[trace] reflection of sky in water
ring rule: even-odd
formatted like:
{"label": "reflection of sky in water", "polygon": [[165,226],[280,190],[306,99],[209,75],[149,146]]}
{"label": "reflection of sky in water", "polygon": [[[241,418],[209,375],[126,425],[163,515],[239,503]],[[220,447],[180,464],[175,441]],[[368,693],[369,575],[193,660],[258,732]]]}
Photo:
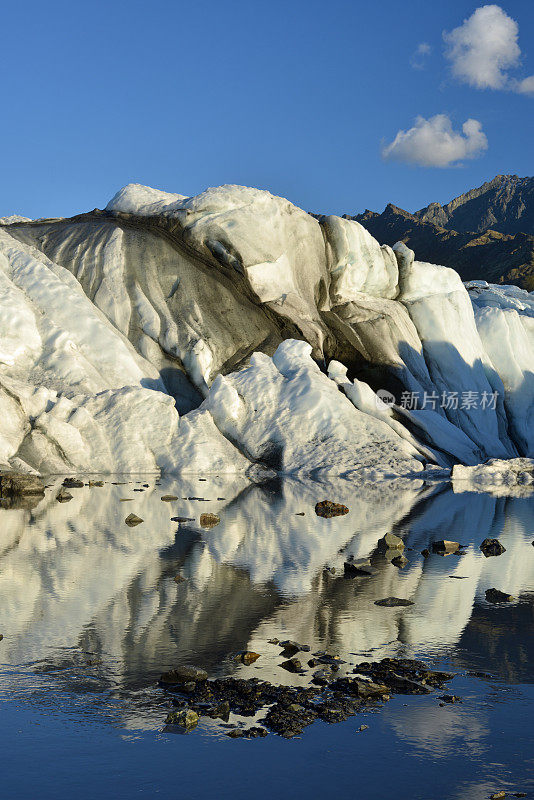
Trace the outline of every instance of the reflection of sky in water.
{"label": "reflection of sky in water", "polygon": [[[266,641],[274,636],[293,639],[341,654],[350,663],[391,655],[432,657],[457,668],[489,671],[498,679],[490,683],[467,677],[465,703],[442,710],[434,699],[395,700],[380,715],[383,737],[394,740],[396,749],[416,753],[418,758],[447,760],[458,750],[475,762],[487,753],[489,730],[502,724],[502,711],[513,707],[517,720],[532,704],[531,688],[510,685],[533,682],[534,498],[495,498],[482,494],[454,494],[449,487],[404,486],[399,492],[382,485],[358,487],[337,480],[330,485],[285,480],[260,487],[243,478],[198,480],[194,477],[187,481],[147,480],[148,489],[134,493],[144,482],[71,491],[74,500],[60,505],[54,499],[59,482],[33,510],[1,510],[0,569],[0,626],[5,637],[0,646],[0,695],[42,709],[54,707],[101,722],[113,721],[132,731],[160,729],[166,700],[153,683],[160,672],[180,662],[202,664],[213,672],[306,683],[309,677],[295,679],[279,667],[279,649]],[[400,571],[376,551],[377,542],[388,530],[404,536],[408,565]],[[420,551],[438,539],[451,539],[466,545],[464,556],[422,558]],[[344,580],[343,563],[350,556],[372,558],[374,576]],[[316,518],[314,504],[326,497],[349,505],[349,515],[329,520]],[[512,606],[496,607],[485,603],[484,590],[495,586],[519,598]],[[485,559],[478,546],[485,537],[496,537],[508,548],[501,557]],[[412,599],[413,607],[387,609],[374,606],[374,600],[390,595]],[[236,666],[231,654],[246,648],[262,654],[253,667]],[[198,525],[201,511],[218,512],[221,523],[208,531]],[[469,797],[487,797],[485,780],[463,783]],[[128,529],[123,520],[132,511],[144,519],[144,524]],[[176,524],[170,516],[193,517],[195,522]],[[161,502],[161,494],[177,494],[178,501]],[[203,732],[218,735],[215,725],[205,724]],[[178,572],[187,579],[181,584],[173,581]],[[305,733],[312,743],[318,735]]]}

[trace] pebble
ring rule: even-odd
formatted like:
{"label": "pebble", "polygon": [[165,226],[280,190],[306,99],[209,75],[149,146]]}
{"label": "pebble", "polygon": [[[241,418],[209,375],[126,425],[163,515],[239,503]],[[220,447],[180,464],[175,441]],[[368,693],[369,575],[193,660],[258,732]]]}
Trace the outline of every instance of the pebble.
{"label": "pebble", "polygon": [[342,504],[333,502],[328,500],[318,502],[315,506],[315,513],[319,516],[325,518],[330,518],[345,515],[349,513],[349,508]]}
{"label": "pebble", "polygon": [[200,526],[206,529],[210,529],[214,527],[219,524],[221,518],[217,515],[212,513],[204,513],[200,515]]}
{"label": "pebble", "polygon": [[485,597],[486,601],[495,604],[514,601],[514,597],[511,595],[501,591],[495,588],[491,588],[485,591]]}
{"label": "pebble", "polygon": [[128,526],[133,527],[134,527],[142,523],[144,520],[136,515],[132,513],[126,517],[125,522]]}

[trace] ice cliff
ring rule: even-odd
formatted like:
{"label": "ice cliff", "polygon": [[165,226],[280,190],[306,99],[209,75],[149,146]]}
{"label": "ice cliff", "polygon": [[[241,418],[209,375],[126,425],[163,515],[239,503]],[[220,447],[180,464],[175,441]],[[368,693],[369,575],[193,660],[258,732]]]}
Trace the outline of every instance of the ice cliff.
{"label": "ice cliff", "polygon": [[317,218],[266,191],[226,185],[190,198],[131,184],[118,192],[105,208],[71,218],[33,221],[15,217],[0,219],[0,467],[53,473],[87,471],[247,472],[255,463],[286,474],[339,475],[385,478],[414,475],[428,464],[473,466],[486,460],[534,456],[534,294],[515,288],[474,282],[464,286],[454,270],[417,261],[406,245],[382,246],[357,222],[333,216]]}

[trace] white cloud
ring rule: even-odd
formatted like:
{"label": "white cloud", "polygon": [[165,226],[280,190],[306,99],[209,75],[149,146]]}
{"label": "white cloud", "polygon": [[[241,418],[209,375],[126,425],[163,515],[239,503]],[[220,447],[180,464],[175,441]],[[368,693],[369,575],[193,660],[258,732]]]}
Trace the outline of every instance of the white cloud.
{"label": "white cloud", "polygon": [[459,26],[450,32],[443,32],[443,38],[447,46],[445,55],[451,63],[452,74],[461,81],[480,89],[509,89],[516,92],[528,94],[533,92],[534,75],[521,81],[510,78],[508,70],[518,65],[521,53],[518,43],[518,24],[497,5],[486,5],[476,9],[474,13]]}
{"label": "white cloud", "polygon": [[427,42],[423,42],[418,45],[410,60],[410,63],[413,68],[418,69],[424,69],[426,56],[429,56],[432,50],[431,46]]}
{"label": "white cloud", "polygon": [[534,75],[526,78],[520,81],[515,82],[513,87],[516,92],[529,95],[534,95]]}
{"label": "white cloud", "polygon": [[488,143],[480,122],[474,119],[468,119],[462,126],[462,132],[453,130],[450,118],[444,114],[438,114],[428,119],[418,116],[413,127],[406,131],[399,130],[392,142],[382,147],[382,157],[386,160],[393,160],[428,167],[446,167],[456,165],[464,159],[474,159],[487,149]]}

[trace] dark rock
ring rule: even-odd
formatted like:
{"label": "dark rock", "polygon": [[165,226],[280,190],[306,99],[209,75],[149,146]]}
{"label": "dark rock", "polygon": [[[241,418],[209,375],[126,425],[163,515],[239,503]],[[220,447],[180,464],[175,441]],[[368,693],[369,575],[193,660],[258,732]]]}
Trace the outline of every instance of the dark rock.
{"label": "dark rock", "polygon": [[191,709],[186,709],[179,711],[170,711],[164,723],[171,725],[178,725],[188,731],[192,730],[198,725],[199,717],[198,713]]}
{"label": "dark rock", "polygon": [[165,684],[183,684],[189,681],[199,682],[207,680],[208,676],[207,672],[204,670],[195,666],[189,665],[184,665],[162,674],[160,681]]}
{"label": "dark rock", "polygon": [[313,655],[318,663],[327,664],[335,668],[335,669],[339,669],[339,665],[347,662],[341,659],[339,655],[333,655],[329,653],[322,651],[317,652]]}
{"label": "dark rock", "polygon": [[125,520],[125,522],[128,526],[133,527],[134,527],[142,523],[144,520],[133,513],[130,513]]}
{"label": "dark rock", "polygon": [[328,685],[334,678],[334,672],[330,666],[326,666],[321,668],[314,673],[312,677],[312,682],[317,685]]}
{"label": "dark rock", "polygon": [[299,659],[293,657],[281,663],[280,666],[286,670],[293,673],[298,673],[302,671],[302,665]]}
{"label": "dark rock", "polygon": [[449,704],[460,703],[462,702],[462,698],[458,696],[454,695],[447,695],[449,694],[439,697],[439,699],[443,701],[444,704]]}
{"label": "dark rock", "polygon": [[504,800],[502,799],[506,797],[506,792],[504,791],[499,791],[495,793],[494,793],[490,796],[490,800]]}
{"label": "dark rock", "polygon": [[252,664],[260,658],[259,654],[252,651],[247,651],[240,654],[239,657],[243,664],[248,665]]}
{"label": "dark rock", "polygon": [[390,695],[390,688],[386,685],[351,677],[337,678],[337,680],[330,684],[330,688],[337,692],[342,692],[346,694],[352,694],[362,699],[381,699]]}
{"label": "dark rock", "polygon": [[284,658],[289,658],[295,655],[298,651],[305,652],[310,652],[310,645],[303,645],[295,641],[291,640],[279,641],[279,645],[284,648],[281,654]]}
{"label": "dark rock", "polygon": [[4,637],[3,634],[0,634],[0,641],[2,641]]}
{"label": "dark rock", "polygon": [[447,540],[440,540],[432,543],[432,551],[439,554],[444,555],[450,554],[457,553],[460,548],[460,543]]}
{"label": "dark rock", "polygon": [[160,499],[162,500],[160,501],[169,502],[175,501],[179,498],[177,496],[171,495],[163,495]]}
{"label": "dark rock", "polygon": [[268,640],[268,643],[277,645],[278,643],[279,645],[279,639],[277,638],[272,638]]}
{"label": "dark rock", "polygon": [[226,734],[231,738],[246,738],[248,739],[253,738],[264,737],[268,735],[268,731],[264,728],[259,726],[254,726],[252,727],[243,729],[241,728],[237,728],[230,731]]}
{"label": "dark rock", "polygon": [[211,529],[217,525],[218,525],[220,521],[220,517],[218,515],[211,513],[204,513],[200,515],[200,526],[206,529]]}
{"label": "dark rock", "polygon": [[83,488],[85,484],[81,480],[73,478],[66,478],[63,482],[63,486],[68,489],[75,488]]}
{"label": "dark rock", "polygon": [[381,600],[378,600],[374,602],[375,605],[385,607],[392,607],[409,606],[414,605],[413,601],[394,597],[388,597]]}
{"label": "dark rock", "polygon": [[96,488],[100,488],[104,486],[104,482],[100,480],[94,481],[93,480],[89,480],[87,485],[91,488],[96,487]]}
{"label": "dark rock", "polygon": [[391,559],[391,563],[396,567],[400,569],[403,569],[409,562],[407,558],[403,555],[398,555]]}
{"label": "dark rock", "polygon": [[514,601],[514,597],[511,595],[501,591],[495,588],[491,588],[485,591],[485,597],[486,601],[495,604]]}
{"label": "dark rock", "polygon": [[317,503],[315,507],[315,512],[319,517],[330,518],[345,515],[349,513],[349,509],[344,505],[326,500]]}
{"label": "dark rock", "polygon": [[421,551],[421,556],[422,554],[424,558],[428,558],[430,555],[430,551],[426,548]]}
{"label": "dark rock", "polygon": [[181,583],[186,581],[186,578],[179,574],[177,574],[174,578],[174,582],[177,583]]}
{"label": "dark rock", "polygon": [[230,705],[228,701],[222,701],[212,706],[209,706],[202,711],[202,714],[209,717],[213,719],[217,719],[218,718],[224,721],[228,721],[230,713]]}
{"label": "dark rock", "polygon": [[176,517],[171,517],[171,521],[180,522],[178,523],[187,522],[194,522],[194,518],[178,517],[180,516]]}
{"label": "dark rock", "polygon": [[366,725],[361,725],[358,730],[360,732],[362,732],[368,729],[370,727]]}
{"label": "dark rock", "polygon": [[372,576],[375,572],[372,567],[369,559],[360,559],[352,561],[348,561],[344,563],[344,575],[347,577],[355,577],[359,576],[366,577]]}
{"label": "dark rock", "polygon": [[[399,537],[392,533],[388,533],[378,541],[378,548],[380,552],[386,552],[389,550],[400,551],[404,550],[405,546],[403,540]],[[399,555],[397,551],[394,555],[395,556]]]}
{"label": "dark rock", "polygon": [[56,500],[61,503],[63,503],[67,502],[71,500],[73,496],[69,492],[64,489],[61,489],[56,496]]}
{"label": "dark rock", "polygon": [[481,550],[486,557],[497,556],[501,555],[502,553],[506,552],[506,548],[500,543],[498,539],[487,538],[481,543],[480,548]]}

